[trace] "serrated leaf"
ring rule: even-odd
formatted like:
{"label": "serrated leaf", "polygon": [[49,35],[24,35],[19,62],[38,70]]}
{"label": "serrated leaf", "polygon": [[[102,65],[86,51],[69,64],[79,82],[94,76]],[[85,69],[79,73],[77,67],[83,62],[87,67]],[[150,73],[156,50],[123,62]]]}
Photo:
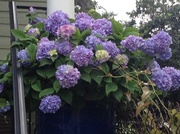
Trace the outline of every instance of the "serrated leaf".
{"label": "serrated leaf", "polygon": [[123,29],[124,28],[122,24],[121,24],[117,21],[113,19],[111,20],[112,24],[112,27],[113,33],[120,34],[118,33],[122,33]]}
{"label": "serrated leaf", "polygon": [[112,78],[110,77],[105,77],[104,76],[103,81],[107,83],[112,83]]}
{"label": "serrated leaf", "polygon": [[103,77],[103,72],[100,70],[92,70],[91,74],[91,78],[96,81],[99,86],[102,81]]}
{"label": "serrated leaf", "polygon": [[12,29],[11,32],[15,38],[22,39],[22,38],[26,38],[26,34],[21,30],[17,29]]}
{"label": "serrated leaf", "polygon": [[47,37],[49,36],[49,32],[44,32],[41,36],[40,38]]}
{"label": "serrated leaf", "polygon": [[44,69],[37,69],[36,72],[38,75],[44,78],[46,78],[46,73]]}
{"label": "serrated leaf", "polygon": [[81,79],[87,82],[91,83],[91,78],[89,74],[85,73],[81,73]]}
{"label": "serrated leaf", "polygon": [[82,69],[84,70],[84,71],[89,74],[91,72],[92,68],[93,67],[88,66]]}
{"label": "serrated leaf", "polygon": [[113,92],[112,93],[112,94],[118,102],[120,102],[123,96],[123,94],[122,90],[118,89],[117,91]]}
{"label": "serrated leaf", "polygon": [[53,87],[56,92],[57,93],[60,89],[61,88],[60,84],[58,80],[57,80],[53,82]]}
{"label": "serrated leaf", "polygon": [[37,47],[35,44],[30,44],[30,45],[26,47],[27,54],[28,54],[31,59],[35,59],[36,55]]}
{"label": "serrated leaf", "polygon": [[81,34],[81,36],[83,40],[88,36],[91,34],[91,30],[89,29],[84,30]]}
{"label": "serrated leaf", "polygon": [[38,79],[36,82],[31,85],[32,89],[33,89],[38,92],[41,92],[42,88],[41,87],[41,83]]}
{"label": "serrated leaf", "polygon": [[139,36],[139,32],[136,28],[128,27],[123,31],[123,37],[126,37],[130,35],[134,35]]}
{"label": "serrated leaf", "polygon": [[53,94],[54,93],[54,89],[52,88],[49,88],[42,90],[39,95],[39,98],[41,98],[47,95]]}
{"label": "serrated leaf", "polygon": [[52,68],[48,68],[50,69],[46,69],[46,77],[49,78],[53,77],[55,75],[56,69]]}
{"label": "serrated leaf", "polygon": [[70,90],[61,90],[60,95],[60,96],[63,100],[69,104],[72,104],[73,94]]}
{"label": "serrated leaf", "polygon": [[113,92],[117,91],[118,87],[118,85],[117,84],[113,82],[114,83],[107,83],[105,87],[106,96],[107,96],[112,92]]}
{"label": "serrated leaf", "polygon": [[40,63],[39,67],[41,67],[47,65],[51,65],[52,63],[52,61],[48,59],[44,59],[40,61]]}
{"label": "serrated leaf", "polygon": [[103,63],[98,67],[106,74],[110,73],[109,72],[109,65],[108,67],[107,63]]}

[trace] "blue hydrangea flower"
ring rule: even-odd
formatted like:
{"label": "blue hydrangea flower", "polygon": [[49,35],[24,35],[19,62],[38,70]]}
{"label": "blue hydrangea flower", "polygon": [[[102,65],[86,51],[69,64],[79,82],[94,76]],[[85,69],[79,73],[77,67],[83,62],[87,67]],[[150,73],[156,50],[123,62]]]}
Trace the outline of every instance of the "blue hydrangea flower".
{"label": "blue hydrangea flower", "polygon": [[80,29],[80,31],[86,30],[87,29],[91,29],[93,21],[92,19],[82,18],[79,19],[75,21],[75,26]]}
{"label": "blue hydrangea flower", "polygon": [[114,64],[118,64],[122,66],[126,66],[128,64],[129,60],[128,56],[125,54],[117,54],[119,55],[115,56],[114,62],[116,63]]}
{"label": "blue hydrangea flower", "polygon": [[168,60],[172,57],[172,53],[171,48],[168,48],[167,50],[161,53],[159,53],[155,56],[159,59],[164,60]]}
{"label": "blue hydrangea flower", "polygon": [[7,105],[4,107],[0,107],[0,113],[4,113],[10,110],[10,105],[8,101],[7,100]]}
{"label": "blue hydrangea flower", "polygon": [[5,73],[9,71],[8,64],[9,63],[2,63],[4,64],[0,65],[0,71],[4,73]]}
{"label": "blue hydrangea flower", "polygon": [[22,49],[24,50],[20,50],[17,55],[17,56],[21,62],[24,67],[26,67],[30,65],[31,64],[29,55],[27,54],[26,49]]}
{"label": "blue hydrangea flower", "polygon": [[54,41],[49,41],[48,38],[44,37],[45,38],[42,38],[38,44],[37,49],[36,58],[39,62],[40,61],[43,59],[47,58],[51,58],[50,52],[54,50],[56,50],[55,43]]}
{"label": "blue hydrangea flower", "polygon": [[96,60],[100,62],[98,63],[102,63],[108,61],[110,57],[109,53],[105,50],[97,50],[95,54]]}
{"label": "blue hydrangea flower", "polygon": [[82,18],[91,20],[92,19],[93,21],[93,18],[86,13],[82,12],[81,12],[77,14],[76,13],[75,20],[78,20]]}
{"label": "blue hydrangea flower", "polygon": [[4,88],[4,84],[0,82],[0,92],[1,94]]}
{"label": "blue hydrangea flower", "polygon": [[99,44],[101,44],[102,40],[101,42],[101,39],[93,35],[89,35],[91,36],[86,37],[85,41],[87,48],[94,50],[96,49],[96,45]]}
{"label": "blue hydrangea flower", "polygon": [[82,45],[78,45],[80,46],[76,46],[76,48],[72,51],[71,51],[70,55],[70,59],[75,62],[78,66],[88,66],[88,65],[92,58],[94,54],[92,51],[92,50],[89,49]]}
{"label": "blue hydrangea flower", "polygon": [[55,113],[61,106],[61,98],[60,100],[59,96],[55,95],[47,95],[49,96],[45,96],[45,97],[41,99],[41,102],[39,108],[42,112],[47,113]]}
{"label": "blue hydrangea flower", "polygon": [[110,54],[111,58],[113,58],[119,54],[120,52],[119,48],[116,46],[116,44],[110,41],[105,41],[107,42],[102,42],[101,44],[106,51]]}
{"label": "blue hydrangea flower", "polygon": [[29,28],[27,32],[27,36],[28,35],[36,37],[40,35],[40,32],[38,28]]}
{"label": "blue hydrangea flower", "polygon": [[94,34],[98,34],[104,37],[105,36],[110,35],[112,32],[112,23],[106,19],[104,18],[100,19],[98,19],[94,21],[92,27],[92,31]]}
{"label": "blue hydrangea flower", "polygon": [[58,29],[60,26],[70,24],[70,21],[67,19],[69,18],[67,14],[62,12],[63,11],[56,11],[50,15],[45,22],[45,29],[55,36],[58,34],[56,34]]}
{"label": "blue hydrangea flower", "polygon": [[155,61],[154,59],[148,63],[147,68],[151,70],[152,71],[156,71],[158,68],[158,70],[161,69],[160,65],[156,62],[158,61]]}
{"label": "blue hydrangea flower", "polygon": [[165,67],[161,69],[164,71],[169,75],[170,75],[172,81],[172,85],[171,89],[174,90],[175,90],[179,89],[180,85],[180,71],[179,71],[173,67]]}
{"label": "blue hydrangea flower", "polygon": [[157,70],[152,72],[152,74],[151,78],[154,83],[155,83],[159,90],[166,91],[170,91],[170,90],[172,86],[172,80],[169,74],[167,74],[164,70],[158,69]]}
{"label": "blue hydrangea flower", "polygon": [[154,40],[151,38],[147,38],[149,39],[145,40],[144,45],[143,44],[141,48],[140,46],[140,51],[141,49],[143,53],[144,52],[146,54],[151,55],[149,56],[154,56],[155,54],[155,46],[154,48],[155,45]]}
{"label": "blue hydrangea flower", "polygon": [[70,54],[70,53],[74,48],[73,44],[69,41],[67,40],[61,40],[55,43],[56,45],[57,51],[60,55],[61,54],[65,56],[69,54]]}
{"label": "blue hydrangea flower", "polygon": [[143,46],[144,44],[144,39],[142,37],[134,36],[136,35],[132,35],[128,36],[125,40],[123,40],[120,42],[121,43],[123,47],[127,48],[129,51],[133,52],[137,50]]}
{"label": "blue hydrangea flower", "polygon": [[80,73],[77,68],[73,68],[73,66],[69,65],[62,65],[58,67],[58,69],[55,74],[57,80],[59,80],[60,84],[63,88],[69,88],[74,86],[78,83],[78,79],[79,80],[81,75],[80,74]]}

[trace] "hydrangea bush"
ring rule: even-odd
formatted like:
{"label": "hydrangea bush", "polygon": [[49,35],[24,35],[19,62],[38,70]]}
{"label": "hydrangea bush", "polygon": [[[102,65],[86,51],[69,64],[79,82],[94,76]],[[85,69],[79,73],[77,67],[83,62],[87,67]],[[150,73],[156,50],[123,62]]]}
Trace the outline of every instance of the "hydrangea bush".
{"label": "hydrangea bush", "polygon": [[[29,14],[30,20],[30,24],[27,25],[24,30],[17,29],[13,29],[12,33],[18,40],[12,43],[13,47],[17,47],[19,51],[17,56],[22,64],[22,68],[24,83],[24,88],[28,110],[33,110],[39,107],[39,109],[45,113],[54,113],[64,105],[69,104],[78,109],[82,108],[89,101],[95,101],[99,103],[107,104],[109,102],[116,102],[129,101],[132,99],[138,99],[142,97],[143,103],[150,96],[150,92],[161,94],[164,92],[178,90],[180,86],[180,71],[172,67],[160,67],[156,60],[156,59],[167,60],[172,56],[170,45],[172,44],[172,39],[166,31],[159,31],[147,39],[143,39],[139,34],[137,29],[130,27],[126,27],[114,19],[110,20],[103,18],[95,19],[86,13],[77,13],[74,19],[69,18],[68,15],[60,11],[56,11],[45,19],[44,20],[36,17],[34,11]],[[13,89],[12,84],[11,59],[7,58],[0,66],[0,112],[5,112],[10,109],[10,105],[13,101],[12,97]]]}

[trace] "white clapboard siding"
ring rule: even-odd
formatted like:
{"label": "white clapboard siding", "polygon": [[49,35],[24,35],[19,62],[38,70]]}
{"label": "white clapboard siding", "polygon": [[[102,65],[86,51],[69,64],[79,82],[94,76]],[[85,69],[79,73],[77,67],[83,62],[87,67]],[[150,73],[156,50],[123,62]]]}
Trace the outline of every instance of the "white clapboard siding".
{"label": "white clapboard siding", "polygon": [[[10,49],[10,29],[9,12],[9,0],[0,0],[0,60],[4,60],[6,56]],[[46,7],[46,0],[15,0],[17,6],[40,7]],[[28,14],[28,9],[17,9],[18,27],[18,28],[23,29],[24,29],[24,25],[25,27],[28,22],[28,19],[26,17],[27,12]],[[46,16],[46,11],[41,10],[37,10],[37,13],[41,16],[39,17],[45,18]]]}

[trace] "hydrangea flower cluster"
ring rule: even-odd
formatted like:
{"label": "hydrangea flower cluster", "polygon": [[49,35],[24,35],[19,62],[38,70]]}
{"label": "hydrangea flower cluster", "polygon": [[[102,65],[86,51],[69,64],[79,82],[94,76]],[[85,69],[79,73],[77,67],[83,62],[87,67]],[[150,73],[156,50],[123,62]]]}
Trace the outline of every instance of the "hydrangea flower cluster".
{"label": "hydrangea flower cluster", "polygon": [[70,54],[70,59],[75,62],[78,66],[88,66],[89,63],[93,57],[94,53],[93,54],[92,50],[89,49],[82,45],[80,45],[76,47]]}
{"label": "hydrangea flower cluster", "polygon": [[108,52],[105,50],[97,50],[95,54],[96,59],[100,64],[109,60],[110,56]]}
{"label": "hydrangea flower cluster", "polygon": [[59,36],[63,38],[70,38],[76,31],[76,27],[72,25],[63,25],[59,27],[57,31],[57,36]]}
{"label": "hydrangea flower cluster", "polygon": [[10,110],[10,105],[8,101],[7,100],[7,105],[3,107],[0,107],[0,113],[4,113]]}
{"label": "hydrangea flower cluster", "polygon": [[4,84],[0,82],[0,92],[1,94],[4,88]]}
{"label": "hydrangea flower cluster", "polygon": [[58,53],[64,55],[65,56],[69,54],[70,54],[70,53],[74,48],[73,44],[68,40],[60,40],[56,42],[55,41],[56,48]]}
{"label": "hydrangea flower cluster", "polygon": [[31,64],[29,55],[27,53],[26,49],[21,50],[19,51],[17,56],[21,62],[24,67],[26,67],[30,65]]}
{"label": "hydrangea flower cluster", "polygon": [[28,35],[36,37],[40,35],[40,32],[38,28],[29,28],[27,32],[27,36]]}
{"label": "hydrangea flower cluster", "polygon": [[91,35],[87,37],[86,37],[85,41],[87,48],[94,50],[96,50],[96,45],[101,44],[102,40],[101,42],[101,39],[96,36],[92,35]]}
{"label": "hydrangea flower cluster", "polygon": [[78,79],[79,80],[81,75],[77,68],[73,68],[73,66],[69,65],[63,65],[59,66],[57,71],[56,72],[55,77],[56,75],[57,80],[59,80],[60,84],[63,88],[69,88],[74,86],[78,83]]}
{"label": "hydrangea flower cluster", "polygon": [[4,73],[8,72],[9,71],[8,64],[9,63],[3,63],[0,67],[0,71]]}
{"label": "hydrangea flower cluster", "polygon": [[47,113],[55,113],[61,106],[61,98],[60,100],[59,96],[55,95],[47,95],[49,96],[45,96],[45,97],[41,99],[41,102],[39,108],[42,112]]}
{"label": "hydrangea flower cluster", "polygon": [[114,59],[114,63],[120,65],[124,67],[128,64],[129,60],[128,56],[125,54],[118,54]]}

